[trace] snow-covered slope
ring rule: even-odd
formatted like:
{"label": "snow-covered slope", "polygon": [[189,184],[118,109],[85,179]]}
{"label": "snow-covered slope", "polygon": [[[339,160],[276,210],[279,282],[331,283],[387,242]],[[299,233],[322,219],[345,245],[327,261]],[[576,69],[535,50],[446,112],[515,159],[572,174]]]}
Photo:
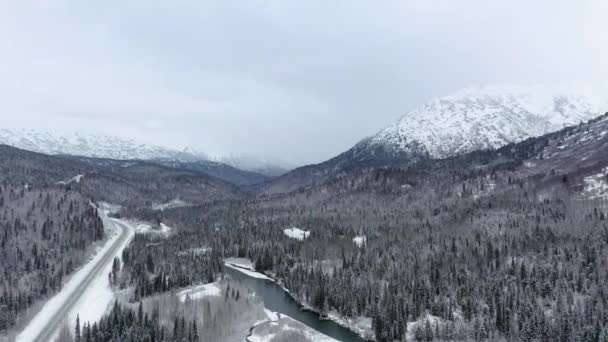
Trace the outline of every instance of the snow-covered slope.
{"label": "snow-covered slope", "polygon": [[159,159],[167,159],[183,161],[189,161],[201,159],[192,153],[179,151],[159,146],[144,144],[131,140],[108,135],[92,134],[69,133],[45,131],[39,131],[31,129],[22,129],[16,130],[0,129],[0,143],[23,149],[46,154],[64,154],[99,158],[120,159],[138,159],[142,160]]}
{"label": "snow-covered slope", "polygon": [[217,157],[212,159],[205,154],[190,148],[179,150],[156,145],[144,144],[131,139],[125,139],[114,136],[99,134],[90,134],[70,132],[48,131],[41,131],[30,129],[20,129],[12,130],[0,128],[0,143],[27,150],[52,155],[58,154],[124,160],[154,160],[166,166],[191,169],[238,184],[252,184],[264,181],[287,171],[283,166],[251,157]]}
{"label": "snow-covered slope", "polygon": [[539,86],[490,86],[466,88],[452,95],[435,99],[408,113],[399,120],[363,143],[370,150],[377,149],[379,145],[388,153],[398,153],[408,152],[427,153],[434,158],[441,158],[486,148],[495,148],[531,137],[538,136],[591,119],[608,111],[608,94],[599,89]]}

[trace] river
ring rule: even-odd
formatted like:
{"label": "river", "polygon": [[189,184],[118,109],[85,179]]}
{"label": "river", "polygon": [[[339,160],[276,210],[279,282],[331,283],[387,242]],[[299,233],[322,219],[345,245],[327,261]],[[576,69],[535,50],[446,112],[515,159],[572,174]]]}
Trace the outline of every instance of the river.
{"label": "river", "polygon": [[332,321],[320,319],[319,314],[310,311],[302,310],[297,302],[279,286],[273,282],[268,280],[255,278],[233,269],[225,266],[224,271],[226,273],[236,281],[253,290],[262,300],[267,309],[286,315],[322,333],[339,341],[346,342],[368,342],[350,330],[343,327]]}

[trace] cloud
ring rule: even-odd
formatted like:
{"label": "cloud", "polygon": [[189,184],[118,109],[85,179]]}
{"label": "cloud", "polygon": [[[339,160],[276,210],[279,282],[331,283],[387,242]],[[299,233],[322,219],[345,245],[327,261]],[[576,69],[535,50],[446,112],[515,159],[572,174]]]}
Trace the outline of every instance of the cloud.
{"label": "cloud", "polygon": [[594,1],[513,1],[501,3],[477,0],[388,1],[374,2],[348,1],[171,1],[55,1],[22,1],[3,4],[0,16],[0,103],[3,107],[2,122],[8,126],[60,126],[64,129],[97,130],[175,147],[191,146],[214,154],[246,153],[298,163],[316,162],[333,156],[432,97],[443,95],[474,83],[600,82],[608,78],[607,48],[603,36],[608,24],[602,17],[608,4]]}

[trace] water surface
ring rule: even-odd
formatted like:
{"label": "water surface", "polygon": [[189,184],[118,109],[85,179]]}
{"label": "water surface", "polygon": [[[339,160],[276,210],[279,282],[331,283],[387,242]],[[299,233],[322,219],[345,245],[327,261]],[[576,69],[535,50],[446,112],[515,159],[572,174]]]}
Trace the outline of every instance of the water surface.
{"label": "water surface", "polygon": [[318,331],[339,341],[346,342],[368,342],[350,330],[343,327],[332,321],[320,319],[319,314],[313,312],[302,310],[297,302],[279,286],[273,282],[268,280],[255,278],[233,269],[229,267],[225,267],[224,272],[234,279],[255,292],[262,300],[267,309],[284,314]]}

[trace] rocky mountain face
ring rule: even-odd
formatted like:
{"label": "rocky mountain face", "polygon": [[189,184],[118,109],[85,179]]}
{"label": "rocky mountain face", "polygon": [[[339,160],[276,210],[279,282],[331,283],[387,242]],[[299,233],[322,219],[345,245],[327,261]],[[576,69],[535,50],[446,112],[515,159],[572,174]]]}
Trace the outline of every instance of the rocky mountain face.
{"label": "rocky mountain face", "polygon": [[261,186],[264,192],[273,193],[289,191],[319,183],[332,176],[356,168],[404,166],[421,160],[446,158],[477,150],[499,148],[508,144],[539,136],[595,118],[608,110],[608,97],[595,89],[549,88],[544,86],[488,86],[464,89],[452,95],[435,99],[408,113],[396,122],[370,137],[363,140],[349,150],[323,163],[296,169]]}

